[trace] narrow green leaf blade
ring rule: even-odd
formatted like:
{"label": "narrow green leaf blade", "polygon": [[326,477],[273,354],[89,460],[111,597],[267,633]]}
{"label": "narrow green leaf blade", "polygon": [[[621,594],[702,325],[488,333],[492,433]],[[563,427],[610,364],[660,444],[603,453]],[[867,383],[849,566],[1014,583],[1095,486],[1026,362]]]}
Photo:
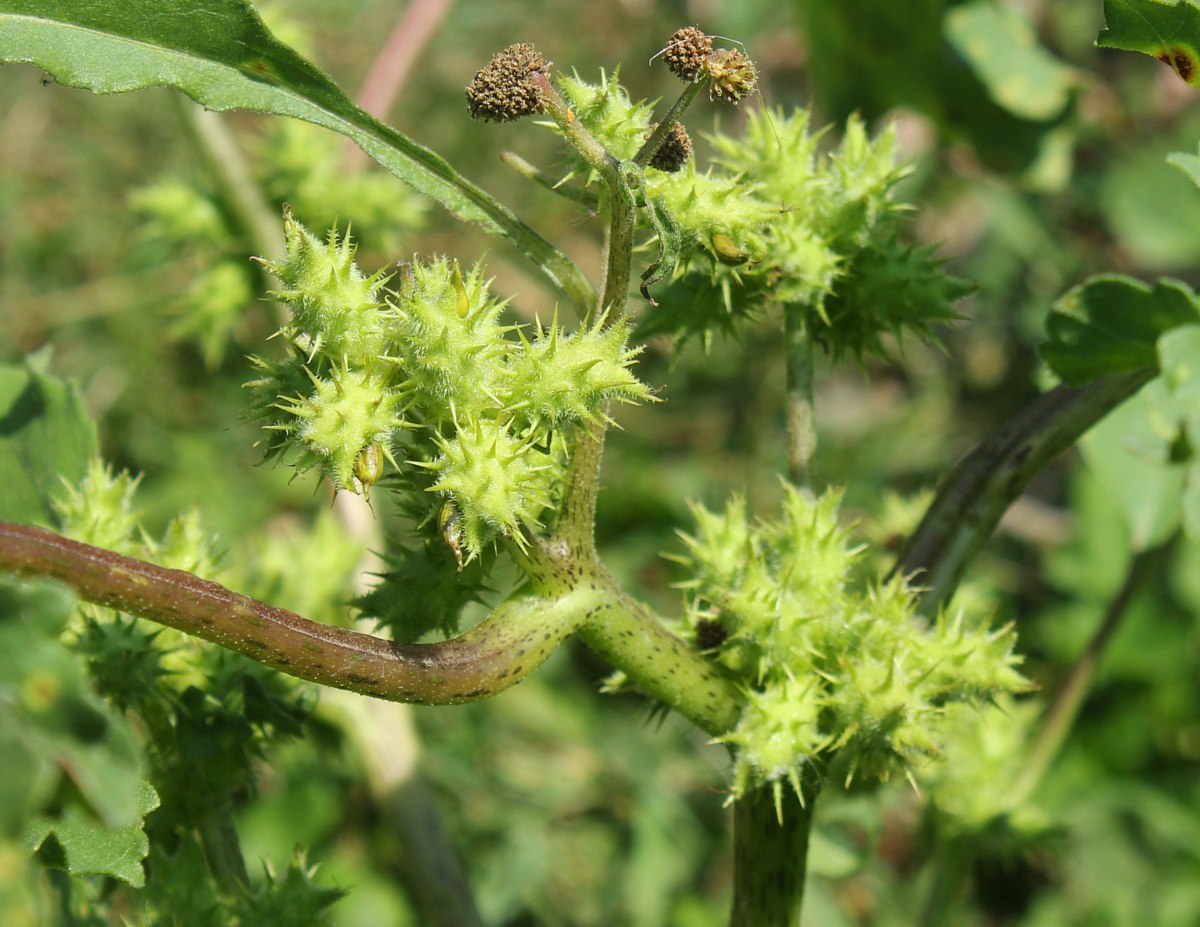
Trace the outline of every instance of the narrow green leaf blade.
{"label": "narrow green leaf blade", "polygon": [[1200,7],[1192,0],[1105,0],[1104,11],[1107,27],[1097,38],[1097,46],[1141,52],[1150,55],[1170,66],[1186,83],[1200,86]]}
{"label": "narrow green leaf blade", "polygon": [[1174,327],[1200,321],[1200,306],[1194,293],[1185,284],[1169,279],[1160,280],[1153,288],[1135,279],[1120,275],[1103,275],[1091,279],[1067,292],[1055,305],[1047,322],[1048,342],[1041,347],[1042,356],[1057,375],[1068,385],[1081,385],[1101,376],[1158,367],[1157,338]]}
{"label": "narrow green leaf blade", "polygon": [[591,287],[576,266],[491,196],[465,179],[442,158],[357,107],[332,80],[294,51],[274,38],[247,0],[0,0],[0,62],[27,62],[41,67],[62,84],[101,93],[116,93],[158,86],[175,87],[211,110],[246,110],[303,119],[343,134],[404,181],[442,204],[454,215],[513,241],[582,311],[591,307]]}

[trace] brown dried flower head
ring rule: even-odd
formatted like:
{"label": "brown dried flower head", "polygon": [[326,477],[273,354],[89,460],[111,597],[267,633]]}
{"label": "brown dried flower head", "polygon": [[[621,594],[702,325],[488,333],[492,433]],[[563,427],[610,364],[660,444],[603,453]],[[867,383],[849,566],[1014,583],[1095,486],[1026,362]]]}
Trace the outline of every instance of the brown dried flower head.
{"label": "brown dried flower head", "polygon": [[[673,127],[649,162],[649,166],[665,172],[676,172],[683,168],[691,158],[693,151],[692,142],[686,129],[682,124],[677,122]],[[658,126],[651,126],[651,133]]]}
{"label": "brown dried flower head", "polygon": [[754,63],[746,54],[736,49],[721,49],[709,54],[706,63],[706,68],[711,79],[710,92],[711,99],[723,102],[737,103],[755,91],[757,84],[757,73]]}
{"label": "brown dried flower head", "polygon": [[487,121],[510,121],[539,112],[542,107],[541,94],[537,86],[530,78],[536,74],[546,74],[550,63],[529,43],[519,43],[510,46],[494,55],[487,66],[478,72],[465,90],[471,117]]}
{"label": "brown dried flower head", "polygon": [[683,80],[694,83],[703,76],[707,59],[713,50],[712,40],[697,28],[693,26],[678,29],[670,38],[663,52],[663,57],[670,71]]}

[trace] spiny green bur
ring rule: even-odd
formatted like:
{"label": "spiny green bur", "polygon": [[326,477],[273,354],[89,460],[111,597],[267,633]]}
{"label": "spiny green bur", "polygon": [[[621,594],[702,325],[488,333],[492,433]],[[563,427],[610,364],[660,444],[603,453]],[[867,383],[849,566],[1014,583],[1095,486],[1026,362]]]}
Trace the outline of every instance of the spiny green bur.
{"label": "spiny green bur", "polygon": [[396,355],[392,362],[408,376],[403,386],[412,392],[415,404],[430,418],[437,421],[452,419],[469,420],[486,409],[500,406],[496,391],[508,345],[504,335],[512,329],[502,326],[498,320],[506,304],[490,297],[481,267],[473,270],[464,279],[456,263],[443,258],[427,264],[415,263],[392,302]]}
{"label": "spiny green bur", "polygon": [[450,496],[458,502],[462,520],[463,542],[472,559],[496,533],[512,537],[523,547],[522,526],[536,525],[539,513],[549,504],[549,477],[555,470],[555,463],[549,455],[514,437],[505,426],[496,421],[479,419],[472,430],[461,430],[452,438],[438,440],[442,455],[425,464],[438,478],[429,490]]}
{"label": "spiny green bur", "polygon": [[630,367],[642,349],[627,349],[628,329],[624,323],[604,328],[603,321],[583,332],[566,335],[555,319],[547,331],[538,333],[533,342],[523,341],[521,350],[513,355],[508,386],[509,407],[520,411],[538,426],[549,428],[564,424],[592,421],[603,415],[603,408],[609,400],[633,403],[652,400],[649,389],[632,374]]}
{"label": "spiny green bur", "polygon": [[303,445],[303,454],[307,461],[326,470],[338,488],[358,490],[361,483],[356,466],[363,451],[386,439],[404,423],[397,410],[401,395],[387,389],[382,378],[362,370],[344,366],[332,370],[328,377],[312,377],[313,390],[309,395],[281,399],[279,408],[297,419],[296,437]]}
{"label": "spiny green bur", "polygon": [[928,627],[915,619],[915,595],[902,580],[866,586],[856,583],[852,568],[862,549],[851,545],[836,516],[841,494],[831,491],[814,500],[786,485],[780,519],[750,523],[742,500],[734,498],[722,514],[696,508],[697,532],[683,538],[689,553],[680,559],[694,574],[686,585],[695,595],[688,620],[695,631],[716,621],[725,636],[713,656],[743,680],[748,698],[739,725],[722,739],[735,749],[733,797],[766,783],[778,793],[785,782],[799,795],[806,763],[824,765],[838,752],[851,776],[878,779],[938,755],[943,705],[956,700],[985,700],[1000,692],[1024,691],[1029,685],[1017,671],[1011,626],[995,631],[959,611],[943,613]]}
{"label": "spiny green bur", "polygon": [[348,233],[340,238],[335,228],[324,243],[318,240],[290,215],[285,214],[285,259],[279,262],[263,261],[264,265],[281,280],[285,288],[271,294],[288,305],[293,319],[280,331],[297,341],[315,357],[319,354],[344,364],[369,365],[381,354],[386,342],[386,322],[379,297],[388,277],[381,271],[368,277],[362,274],[354,262],[355,248]]}

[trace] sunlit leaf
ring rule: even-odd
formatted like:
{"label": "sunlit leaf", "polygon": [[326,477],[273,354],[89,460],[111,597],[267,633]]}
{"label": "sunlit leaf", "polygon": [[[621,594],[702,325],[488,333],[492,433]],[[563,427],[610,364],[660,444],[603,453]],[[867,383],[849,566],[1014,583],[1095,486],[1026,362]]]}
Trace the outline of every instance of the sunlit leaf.
{"label": "sunlit leaf", "polygon": [[[22,840],[31,851],[38,851],[43,863],[51,868],[60,868],[74,875],[108,875],[126,882],[135,887],[142,887],[146,881],[142,862],[149,853],[149,843],[141,819],[124,827],[111,828],[76,813],[59,819],[42,817],[30,821],[23,830]],[[142,817],[159,806],[159,797],[151,785],[144,781],[140,783],[138,811]]]}
{"label": "sunlit leaf", "polygon": [[1119,275],[1105,275],[1092,278],[1067,292],[1055,305],[1047,322],[1048,342],[1041,347],[1041,354],[1054,372],[1067,384],[1080,385],[1102,376],[1156,367],[1158,362],[1156,342],[1159,336],[1174,327],[1200,321],[1200,307],[1193,292],[1185,284],[1169,279],[1161,280],[1152,287],[1132,278]]}
{"label": "sunlit leaf", "polygon": [[1141,52],[1151,55],[1171,67],[1182,80],[1193,85],[1200,84],[1200,71],[1198,53],[1200,49],[1200,6],[1190,0],[1105,0],[1104,10],[1107,27],[1097,38],[1098,46]]}

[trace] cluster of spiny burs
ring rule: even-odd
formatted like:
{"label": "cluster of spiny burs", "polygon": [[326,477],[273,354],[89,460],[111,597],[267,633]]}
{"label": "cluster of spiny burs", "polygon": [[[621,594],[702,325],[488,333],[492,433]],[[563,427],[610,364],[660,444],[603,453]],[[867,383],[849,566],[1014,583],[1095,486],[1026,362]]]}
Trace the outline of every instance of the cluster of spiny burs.
{"label": "cluster of spiny burs", "polygon": [[291,317],[278,333],[290,345],[290,357],[279,363],[255,358],[262,375],[247,385],[255,395],[254,410],[269,432],[268,453],[290,453],[297,469],[319,468],[337,489],[365,493],[382,478],[388,461],[406,477],[400,485],[419,487],[435,495],[445,513],[440,521],[458,557],[469,562],[496,538],[509,538],[522,547],[555,497],[564,475],[571,429],[604,418],[608,402],[647,400],[650,392],[629,370],[637,351],[627,346],[628,326],[601,318],[579,331],[567,333],[556,318],[531,330],[502,321],[505,302],[492,296],[480,266],[464,273],[455,261],[444,258],[403,263],[395,272],[362,273],[355,263],[352,239],[333,230],[321,241],[289,215],[285,217],[286,252],[282,260],[263,262],[283,284],[273,295],[288,306]]}
{"label": "cluster of spiny burs", "polygon": [[[580,428],[606,422],[609,403],[648,401],[651,391],[633,375],[626,293],[614,294],[578,328],[507,325],[479,267],[464,272],[453,259],[418,260],[367,276],[356,267],[350,238],[333,230],[321,241],[288,216],[286,257],[266,265],[283,283],[275,294],[292,312],[280,333],[292,350],[284,363],[258,362],[263,375],[251,384],[272,452],[292,451],[297,466],[323,470],[338,489],[366,492],[392,463],[404,490],[431,494],[430,519],[463,565],[499,539],[523,548],[553,516],[570,468],[572,446]],[[689,85],[663,122],[652,122],[649,106],[631,101],[614,76],[593,84],[565,74],[551,82],[548,63],[532,46],[518,43],[497,54],[466,89],[474,117],[501,122],[539,113],[573,146],[567,181],[605,185],[596,201],[602,210],[623,195],[654,236],[659,256],[642,283],[670,278],[692,294],[707,288],[690,317],[651,310],[677,323],[677,338],[732,324],[769,301],[811,313],[814,336],[835,354],[877,350],[882,331],[927,333],[928,322],[949,318],[963,285],[944,274],[932,252],[900,243],[894,137],[889,131],[872,141],[859,121],[852,122],[838,151],[821,157],[805,112],[752,117],[744,140],[716,137],[717,171],[697,172],[679,116],[705,83],[714,102],[736,103],[755,90],[755,65],[740,51],[714,49],[711,39],[691,26],[675,33],[662,52],[669,69]],[[856,575],[857,548],[838,522],[838,493],[815,498],[786,486],[781,516],[754,522],[738,499],[719,515],[697,508],[697,531],[686,538],[691,597],[684,630],[696,646],[742,686],[746,699],[740,721],[722,738],[736,752],[733,797],[763,785],[802,789],[808,770],[825,770],[836,755],[850,775],[877,779],[939,753],[939,723],[946,705],[1025,689],[1012,652],[1013,633],[961,612],[948,612],[928,623],[916,617],[916,596],[902,579],[875,584]]]}

